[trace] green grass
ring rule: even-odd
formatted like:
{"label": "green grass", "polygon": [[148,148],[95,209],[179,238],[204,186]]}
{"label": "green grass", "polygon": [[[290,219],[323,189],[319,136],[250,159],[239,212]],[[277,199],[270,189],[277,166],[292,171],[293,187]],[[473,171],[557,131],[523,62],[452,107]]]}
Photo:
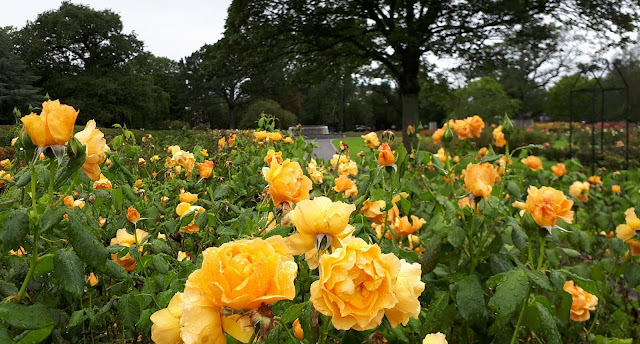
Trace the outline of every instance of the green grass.
{"label": "green grass", "polygon": [[343,141],[349,145],[349,153],[351,159],[356,159],[359,152],[365,150],[366,146],[364,144],[364,140],[360,137],[347,137],[349,138],[336,139],[332,140],[333,147],[339,147],[340,141]]}

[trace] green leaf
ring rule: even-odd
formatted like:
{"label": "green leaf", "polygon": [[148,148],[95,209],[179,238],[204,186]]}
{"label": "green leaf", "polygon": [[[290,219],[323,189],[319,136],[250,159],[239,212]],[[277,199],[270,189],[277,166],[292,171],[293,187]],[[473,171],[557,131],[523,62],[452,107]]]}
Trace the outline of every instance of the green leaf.
{"label": "green leaf", "polygon": [[455,226],[456,227],[451,227],[447,228],[447,239],[450,244],[456,248],[458,248],[462,246],[465,240],[465,232],[463,228]]}
{"label": "green leaf", "polygon": [[545,306],[539,302],[535,304],[540,320],[540,332],[542,336],[547,344],[562,344],[561,336],[556,325],[555,319],[553,317]]}
{"label": "green leaf", "polygon": [[435,157],[432,154],[431,160],[433,163],[433,165],[438,172],[439,173],[444,176],[448,176],[448,174],[439,158]]}
{"label": "green leaf", "polygon": [[302,303],[293,305],[288,308],[285,312],[281,318],[281,319],[284,324],[288,324],[291,323],[297,319],[300,315],[305,307],[309,305],[310,301],[307,301]]}
{"label": "green leaf", "polygon": [[464,277],[457,283],[458,289],[456,295],[456,304],[460,314],[466,321],[474,322],[483,318],[485,314],[486,310],[484,299],[484,292],[476,275],[469,275]]}
{"label": "green leaf", "polygon": [[512,230],[511,235],[512,241],[517,248],[521,250],[527,247],[529,238],[519,225],[514,225],[512,222]]}
{"label": "green leaf", "polygon": [[20,344],[36,344],[41,342],[45,340],[50,335],[52,330],[54,326],[50,326],[40,329],[32,330],[17,343]]}
{"label": "green leaf", "polygon": [[216,188],[213,195],[214,199],[219,199],[228,195],[231,190],[230,191],[231,187],[230,186],[225,184],[226,185],[222,185]]}
{"label": "green leaf", "polygon": [[630,287],[633,288],[637,287],[640,283],[640,265],[636,263],[633,263],[626,268],[625,267],[624,273],[624,277],[627,282],[628,282]]}
{"label": "green leaf", "polygon": [[58,284],[61,289],[76,298],[82,297],[84,286],[84,264],[76,254],[74,251],[58,251],[55,255],[53,262],[54,264],[53,277],[59,282]]}
{"label": "green leaf", "polygon": [[[277,235],[281,235],[283,237],[284,237],[288,236],[292,229],[292,227],[290,226],[279,226],[271,230],[262,236],[263,240],[264,239]],[[218,234],[220,234],[219,230],[218,232],[217,230]]]}
{"label": "green leaf", "polygon": [[23,242],[29,231],[29,218],[27,209],[16,209],[8,215],[4,222],[1,230],[0,231],[0,240],[5,248],[6,249],[17,249]]}
{"label": "green leaf", "polygon": [[15,342],[9,331],[3,326],[0,325],[0,343],[12,344],[16,343]]}
{"label": "green leaf", "polygon": [[489,162],[491,163],[495,161],[500,159],[503,155],[504,154],[495,154],[497,155],[493,155],[487,156],[481,159],[479,163]]}
{"label": "green leaf", "polygon": [[69,223],[67,233],[69,237],[69,241],[77,254],[82,260],[91,266],[99,268],[104,266],[108,256],[108,253],[106,249],[87,228],[82,217],[84,214],[77,210],[69,211]]}
{"label": "green leaf", "polygon": [[54,325],[54,322],[48,312],[47,308],[41,304],[37,304],[28,306],[11,302],[7,302],[3,303],[0,303],[0,318],[12,326],[19,329],[39,329]]}
{"label": "green leaf", "polygon": [[36,278],[52,272],[54,268],[53,257],[54,259],[54,254],[46,254],[48,255],[41,256],[39,257],[38,262],[34,271],[34,273],[33,277]]}
{"label": "green leaf", "polygon": [[530,281],[542,288],[546,290],[551,291],[553,290],[553,286],[552,286],[550,281],[548,277],[541,272],[536,270],[537,271],[526,270],[526,273],[529,278]]}
{"label": "green leaf", "polygon": [[83,323],[87,318],[86,314],[84,309],[83,309],[73,312],[67,325],[67,328],[72,328],[77,326]]}
{"label": "green leaf", "polygon": [[449,303],[449,294],[445,291],[437,291],[434,295],[429,305],[424,313],[424,319],[420,319],[423,325],[421,336],[422,339],[427,334],[440,331],[440,325],[442,321],[442,315]]}
{"label": "green leaf", "polygon": [[133,328],[139,319],[141,310],[139,305],[135,299],[134,295],[128,294],[121,297],[118,302],[117,305],[118,316],[123,319],[123,325]]}
{"label": "green leaf", "polygon": [[46,233],[54,227],[59,224],[67,210],[66,206],[58,206],[56,207],[47,209],[43,215],[40,221],[40,229],[41,233]]}
{"label": "green leaf", "polygon": [[527,297],[529,293],[529,280],[523,269],[514,269],[504,274],[504,278],[497,286],[494,294],[489,301],[488,306],[497,313],[497,319],[500,324],[504,326],[515,312],[518,307]]}

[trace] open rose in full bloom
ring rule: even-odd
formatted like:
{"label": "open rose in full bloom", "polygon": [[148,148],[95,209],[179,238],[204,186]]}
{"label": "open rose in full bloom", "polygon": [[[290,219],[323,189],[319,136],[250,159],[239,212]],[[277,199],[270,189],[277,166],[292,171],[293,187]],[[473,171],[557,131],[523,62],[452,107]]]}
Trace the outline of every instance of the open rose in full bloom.
{"label": "open rose in full bloom", "polygon": [[521,214],[528,211],[537,224],[542,227],[549,228],[555,226],[558,219],[560,219],[568,223],[572,223],[574,215],[574,213],[571,209],[573,205],[573,201],[567,199],[563,192],[550,187],[544,186],[539,189],[534,186],[530,186],[528,190],[528,195],[525,203],[519,202],[513,202],[514,206],[522,209]]}
{"label": "open rose in full bloom", "polygon": [[423,340],[423,344],[448,344],[447,340],[445,335],[439,332],[437,333],[428,334]]}
{"label": "open rose in full bloom", "polygon": [[572,295],[572,303],[570,311],[570,319],[577,322],[586,321],[590,318],[590,311],[594,311],[596,306],[598,303],[598,299],[596,296],[589,293],[579,286],[575,286],[574,281],[565,281],[563,288],[563,290]]}
{"label": "open rose in full bloom", "polygon": [[491,163],[473,164],[469,163],[465,171],[465,178],[464,176],[465,185],[474,196],[478,197],[482,197],[486,199],[490,196],[494,185],[498,177],[498,174]]}
{"label": "open rose in full bloom", "polygon": [[104,135],[100,130],[96,128],[96,124],[94,120],[90,120],[86,125],[85,129],[75,134],[75,138],[81,143],[86,146],[86,156],[85,161],[81,169],[91,180],[96,181],[100,179],[101,173],[99,165],[106,160],[104,149],[106,142]]}
{"label": "open rose in full bloom", "polygon": [[567,174],[567,171],[565,166],[563,163],[559,163],[551,167],[552,172],[553,172],[556,177],[561,177]]}
{"label": "open rose in full bloom", "polygon": [[377,134],[375,132],[371,132],[369,133],[361,136],[364,140],[367,147],[373,148],[377,148],[380,144]]}
{"label": "open rose in full bloom", "polygon": [[79,112],[72,107],[64,104],[60,104],[59,100],[47,100],[42,105],[42,111],[40,115],[33,113],[21,118],[21,120],[29,134],[33,144],[41,147],[50,146],[60,146],[65,145],[73,133],[75,122]]}
{"label": "open rose in full bloom", "polygon": [[570,187],[570,194],[578,199],[583,202],[587,202],[589,194],[590,186],[589,182],[585,182],[575,181]]}
{"label": "open rose in full bloom", "polygon": [[284,202],[296,203],[309,198],[309,192],[312,188],[312,183],[310,179],[304,175],[302,170],[298,162],[292,162],[288,159],[281,164],[274,160],[272,160],[269,167],[264,167],[262,170],[263,177],[269,183],[269,192],[272,197],[274,204],[278,205]]}
{"label": "open rose in full bloom", "polygon": [[626,223],[618,225],[616,229],[616,236],[623,241],[629,245],[632,256],[640,256],[640,241],[635,239],[634,239],[636,231],[640,229],[640,220],[635,213],[635,208],[630,208],[625,211]]}
{"label": "open rose in full bloom", "polygon": [[525,158],[520,161],[532,170],[542,170],[543,168],[541,159],[536,156],[531,155],[526,158]]}
{"label": "open rose in full bloom", "polygon": [[420,279],[421,275],[419,263],[410,264],[392,254],[382,254],[379,246],[367,244],[364,240],[352,237],[344,242],[342,248],[337,249],[331,254],[326,254],[320,257],[320,278],[311,285],[311,295],[310,300],[317,311],[331,317],[334,327],[339,330],[354,329],[360,331],[371,329],[381,324],[382,318],[386,315],[390,323],[394,327],[401,323],[406,324],[411,317],[417,318],[420,312],[420,305],[418,298],[424,289],[424,284]]}
{"label": "open rose in full bloom", "polygon": [[202,163],[198,163],[198,166],[200,177],[206,179],[210,177],[213,171],[213,162],[209,160],[206,160]]}

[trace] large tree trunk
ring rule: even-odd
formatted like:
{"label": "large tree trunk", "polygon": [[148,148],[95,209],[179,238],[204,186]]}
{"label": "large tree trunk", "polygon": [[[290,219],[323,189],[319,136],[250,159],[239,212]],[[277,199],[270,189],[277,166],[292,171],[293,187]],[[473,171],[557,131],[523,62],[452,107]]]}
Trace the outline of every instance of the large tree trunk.
{"label": "large tree trunk", "polygon": [[409,137],[407,133],[407,129],[409,125],[413,126],[414,130],[417,130],[419,118],[418,97],[420,90],[420,84],[418,79],[419,65],[420,65],[419,54],[413,58],[409,57],[405,57],[403,64],[403,69],[399,79],[399,91],[402,102],[402,132],[403,144],[409,153],[411,149],[411,140],[414,139]]}

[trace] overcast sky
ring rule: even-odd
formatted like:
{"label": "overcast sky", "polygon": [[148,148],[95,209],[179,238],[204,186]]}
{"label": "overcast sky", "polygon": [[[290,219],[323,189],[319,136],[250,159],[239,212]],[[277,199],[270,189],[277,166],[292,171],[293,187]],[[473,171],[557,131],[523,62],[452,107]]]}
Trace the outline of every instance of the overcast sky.
{"label": "overcast sky", "polygon": [[[214,43],[222,37],[228,7],[232,0],[71,0],[72,3],[84,4],[98,10],[109,9],[121,15],[124,26],[124,31],[128,33],[134,31],[145,44],[145,49],[158,56],[168,57],[176,60],[189,55],[207,43]],[[23,27],[28,20],[34,21],[38,14],[45,11],[59,8],[61,0],[0,0],[0,27],[5,26]]]}

